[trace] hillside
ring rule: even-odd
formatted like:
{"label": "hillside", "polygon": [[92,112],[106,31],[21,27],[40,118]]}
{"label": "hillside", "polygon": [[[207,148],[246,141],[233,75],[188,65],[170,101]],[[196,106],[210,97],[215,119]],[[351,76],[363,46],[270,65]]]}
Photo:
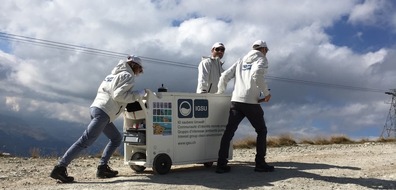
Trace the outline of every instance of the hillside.
{"label": "hillside", "polygon": [[[85,127],[80,124],[48,119],[38,121],[34,118],[26,118],[2,115],[0,113],[0,152],[5,152],[13,154],[11,155],[24,156],[31,156],[30,151],[35,148],[40,150],[40,155],[60,155],[81,135]],[[95,153],[100,151],[104,148],[104,144],[107,142],[103,135],[98,140],[88,151],[90,153]]]}

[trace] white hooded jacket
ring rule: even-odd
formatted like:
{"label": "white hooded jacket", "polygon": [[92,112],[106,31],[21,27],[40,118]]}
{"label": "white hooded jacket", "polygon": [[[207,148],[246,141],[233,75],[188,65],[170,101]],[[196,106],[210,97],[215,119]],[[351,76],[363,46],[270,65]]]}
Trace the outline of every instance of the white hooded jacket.
{"label": "white hooded jacket", "polygon": [[235,77],[235,81],[234,88],[232,95],[231,101],[253,104],[258,104],[258,100],[260,99],[260,94],[261,92],[266,96],[270,94],[264,77],[267,72],[268,67],[268,63],[267,59],[263,53],[257,50],[252,50],[240,60],[235,63],[228,69],[222,73],[218,86],[218,95],[224,92],[227,86],[227,84],[231,79]]}
{"label": "white hooded jacket", "polygon": [[99,108],[105,112],[110,118],[110,122],[113,122],[124,110],[127,104],[137,101],[142,97],[139,95],[138,91],[132,91],[134,85],[135,75],[132,70],[130,66],[124,60],[120,60],[116,67],[112,70],[111,74],[107,76],[101,84],[98,89],[97,95],[92,104],[91,107],[95,107]]}

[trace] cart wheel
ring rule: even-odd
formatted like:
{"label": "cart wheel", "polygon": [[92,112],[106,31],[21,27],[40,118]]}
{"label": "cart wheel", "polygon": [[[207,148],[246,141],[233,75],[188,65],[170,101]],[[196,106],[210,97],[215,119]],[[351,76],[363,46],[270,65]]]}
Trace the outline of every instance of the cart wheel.
{"label": "cart wheel", "polygon": [[[131,158],[131,160],[145,160],[146,158],[146,154],[145,154],[141,152],[137,152],[133,154]],[[130,168],[136,172],[138,172],[136,173],[142,172],[144,171],[146,167],[137,165],[130,165]]]}
{"label": "cart wheel", "polygon": [[213,166],[213,162],[207,162],[203,163],[205,167],[209,168]]}
{"label": "cart wheel", "polygon": [[171,158],[166,154],[158,154],[154,159],[153,167],[153,171],[157,174],[165,174],[169,172],[172,164]]}

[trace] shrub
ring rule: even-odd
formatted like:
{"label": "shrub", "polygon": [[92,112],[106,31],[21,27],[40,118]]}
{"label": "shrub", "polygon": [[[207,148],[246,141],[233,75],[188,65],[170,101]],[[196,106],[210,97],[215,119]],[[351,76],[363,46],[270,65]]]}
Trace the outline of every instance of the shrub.
{"label": "shrub", "polygon": [[256,139],[253,137],[249,137],[239,140],[234,141],[233,146],[234,149],[250,149],[255,147],[256,145]]}
{"label": "shrub", "polygon": [[347,137],[343,135],[339,136],[334,136],[330,137],[330,143],[333,144],[350,144],[355,142],[351,140]]}
{"label": "shrub", "polygon": [[38,158],[42,155],[40,155],[41,150],[38,148],[34,147],[30,149],[29,152],[32,158]]}

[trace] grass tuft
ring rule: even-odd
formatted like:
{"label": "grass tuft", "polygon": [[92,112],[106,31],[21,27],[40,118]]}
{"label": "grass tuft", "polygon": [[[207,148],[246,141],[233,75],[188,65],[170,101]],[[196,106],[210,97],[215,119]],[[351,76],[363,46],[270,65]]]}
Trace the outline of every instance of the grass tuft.
{"label": "grass tuft", "polygon": [[[320,145],[339,144],[352,144],[372,142],[396,142],[396,138],[380,138],[376,140],[363,139],[355,141],[344,135],[337,135],[326,137],[321,136],[310,138],[305,138],[298,141],[294,140],[294,138],[290,135],[285,134],[278,137],[267,137],[267,147],[275,147],[290,146],[294,146],[298,144]],[[235,141],[233,145],[234,149],[238,149],[238,148],[242,149],[244,148],[248,149],[256,147],[256,141],[255,137],[249,136],[249,137]]]}

